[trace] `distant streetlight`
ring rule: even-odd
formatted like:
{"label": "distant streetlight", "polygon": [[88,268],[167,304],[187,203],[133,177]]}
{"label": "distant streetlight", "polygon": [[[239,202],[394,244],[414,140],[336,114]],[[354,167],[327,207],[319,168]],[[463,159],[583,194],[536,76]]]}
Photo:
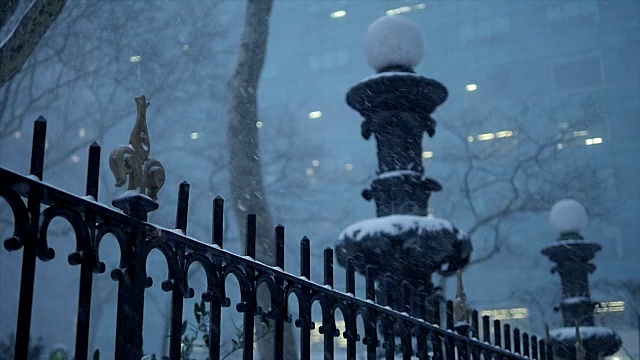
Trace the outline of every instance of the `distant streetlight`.
{"label": "distant streetlight", "polygon": [[619,337],[612,329],[594,326],[594,308],[596,304],[591,300],[588,275],[597,269],[590,261],[595,257],[595,253],[601,249],[601,245],[584,239],[580,232],[587,226],[588,218],[586,210],[579,202],[571,199],[559,200],[551,209],[549,219],[552,226],[560,233],[560,237],[552,244],[543,248],[542,253],[556,264],[552,271],[558,273],[561,279],[562,289],[562,298],[559,308],[563,316],[564,328],[553,329],[550,333],[556,357],[568,359],[576,359],[576,353],[582,351],[577,344],[578,337],[585,352],[584,360],[596,360],[613,354],[621,348],[621,341]]}

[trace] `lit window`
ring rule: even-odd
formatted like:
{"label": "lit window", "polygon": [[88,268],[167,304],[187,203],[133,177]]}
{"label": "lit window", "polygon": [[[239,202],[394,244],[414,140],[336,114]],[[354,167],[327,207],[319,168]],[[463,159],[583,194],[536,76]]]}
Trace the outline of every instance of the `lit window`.
{"label": "lit window", "polygon": [[345,165],[345,170],[350,171],[353,169],[353,164],[349,163],[348,163],[346,164]]}
{"label": "lit window", "polygon": [[411,11],[411,7],[409,6],[404,6],[393,9],[388,10],[384,13],[389,16],[391,15],[395,15],[403,13],[406,13]]}
{"label": "lit window", "polygon": [[557,149],[559,150],[563,149],[563,145],[562,143],[558,143],[557,145]]}
{"label": "lit window", "polygon": [[585,140],[585,144],[588,145],[594,145],[601,144],[603,141],[604,140],[600,137],[596,137],[594,138],[590,138]]}
{"label": "lit window", "polygon": [[495,132],[496,137],[500,138],[509,137],[513,135],[513,132],[511,131],[500,131],[496,133]]}
{"label": "lit window", "polygon": [[264,124],[260,121],[258,121],[257,120],[256,125],[257,128],[261,128],[263,125]]}
{"label": "lit window", "polygon": [[312,166],[317,167],[320,165],[320,164],[319,160],[313,160],[312,162]]}
{"label": "lit window", "polygon": [[528,308],[512,308],[510,309],[505,309],[487,310],[481,311],[481,316],[491,316],[496,320],[519,319],[523,319],[528,318]]}
{"label": "lit window", "polygon": [[21,133],[20,131],[16,131],[13,133],[13,137],[16,139],[20,139],[21,137]]}
{"label": "lit window", "polygon": [[342,10],[337,10],[339,11],[332,12],[330,15],[331,18],[341,18],[347,15],[346,11]]}
{"label": "lit window", "polygon": [[306,171],[306,175],[309,176],[313,176],[315,172],[316,171],[312,168],[307,168]]}
{"label": "lit window", "polygon": [[477,90],[478,88],[477,84],[472,84],[474,83],[466,85],[466,87],[465,87],[467,91],[472,92]]}
{"label": "lit window", "polygon": [[588,135],[588,131],[584,130],[580,131],[574,131],[573,133],[574,137],[586,136]]}
{"label": "lit window", "polygon": [[199,139],[200,135],[198,132],[193,132],[190,134],[190,138],[193,140],[195,140]]}
{"label": "lit window", "polygon": [[78,136],[82,138],[84,138],[86,135],[86,129],[84,128],[80,128],[78,132]]}
{"label": "lit window", "polygon": [[384,13],[389,16],[401,14],[410,12],[414,10],[422,10],[426,8],[426,6],[424,3],[420,3],[412,6],[404,6],[388,10]]}
{"label": "lit window", "polygon": [[481,141],[491,140],[495,138],[495,134],[491,133],[484,133],[486,134],[481,134],[477,136],[477,139]]}
{"label": "lit window", "polygon": [[141,61],[141,56],[137,55],[139,56],[131,56],[129,60],[132,63],[137,63]]}
{"label": "lit window", "polygon": [[78,163],[80,162],[80,158],[79,156],[74,154],[74,155],[71,156],[71,161],[74,163]]}
{"label": "lit window", "polygon": [[427,159],[433,157],[433,152],[429,151],[426,151],[422,153],[422,158]]}
{"label": "lit window", "polygon": [[598,304],[596,304],[595,311],[596,313],[615,312],[624,312],[625,310],[625,302],[623,301],[608,301],[606,302],[601,302]]}
{"label": "lit window", "polygon": [[317,119],[323,116],[321,111],[312,111],[314,112],[310,112],[308,116],[310,120],[311,119]]}
{"label": "lit window", "polygon": [[468,136],[467,139],[468,142],[472,142],[474,141],[474,137],[472,136]]}

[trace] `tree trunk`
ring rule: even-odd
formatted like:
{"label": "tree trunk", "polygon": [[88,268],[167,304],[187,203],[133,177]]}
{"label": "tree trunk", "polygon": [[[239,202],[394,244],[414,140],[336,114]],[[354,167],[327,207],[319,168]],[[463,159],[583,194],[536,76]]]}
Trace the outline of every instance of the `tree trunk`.
{"label": "tree trunk", "polygon": [[[0,82],[0,87],[7,83],[19,72],[48,30],[53,24],[63,10],[66,0],[36,0],[28,9],[13,32],[4,42],[0,38]],[[13,0],[6,4],[8,8],[2,9],[3,13],[6,10],[7,14],[0,16],[1,24],[5,25],[10,13],[15,12],[15,6],[19,0]]]}
{"label": "tree trunk", "polygon": [[[229,152],[231,203],[241,235],[239,239],[245,239],[247,214],[257,214],[257,231],[256,254],[257,260],[270,265],[275,265],[275,253],[274,226],[265,194],[259,150],[259,136],[256,124],[258,120],[257,109],[257,91],[266,53],[269,27],[269,17],[274,0],[248,0],[246,10],[244,27],[236,67],[228,85],[230,98],[227,139]],[[290,326],[285,326],[284,359],[297,359],[295,340]],[[262,359],[273,359],[274,336],[270,335],[257,342],[257,350]],[[258,305],[266,310],[270,301],[268,292],[258,292]],[[256,324],[258,335],[274,327],[273,323],[268,327],[259,321]]]}

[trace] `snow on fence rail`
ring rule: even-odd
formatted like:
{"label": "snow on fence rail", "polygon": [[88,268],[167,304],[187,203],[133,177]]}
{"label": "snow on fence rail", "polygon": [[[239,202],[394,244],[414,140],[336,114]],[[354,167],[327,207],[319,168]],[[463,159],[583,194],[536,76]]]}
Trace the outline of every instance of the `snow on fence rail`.
{"label": "snow on fence rail", "polygon": [[[305,237],[301,240],[300,276],[284,271],[284,226],[275,228],[276,264],[272,266],[256,261],[256,216],[249,215],[247,221],[246,255],[242,256],[223,249],[223,200],[218,197],[213,202],[213,232],[211,245],[187,236],[189,184],[180,184],[175,229],[168,229],[146,222],[148,198],[139,203],[135,195],[124,213],[97,202],[100,159],[100,146],[94,143],[89,150],[86,196],[78,196],[43,182],[46,121],[41,117],[35,123],[30,175],[25,176],[0,167],[0,195],[12,209],[15,224],[13,236],[3,242],[7,251],[23,251],[22,273],[16,269],[15,276],[21,276],[19,306],[16,327],[15,359],[27,359],[29,348],[36,261],[49,261],[57,255],[47,242],[47,229],[53,218],[62,217],[70,223],[75,233],[76,251],[68,256],[69,265],[80,267],[75,350],[74,359],[88,359],[89,319],[92,302],[92,281],[94,276],[102,276],[106,269],[98,254],[101,239],[109,233],[116,238],[121,250],[121,265],[109,274],[118,284],[115,358],[120,359],[140,359],[142,355],[142,331],[145,290],[152,282],[146,273],[147,255],[156,248],[163,254],[168,266],[168,279],[162,282],[162,290],[171,293],[170,359],[181,359],[181,339],[183,320],[183,299],[193,297],[195,292],[188,284],[188,268],[197,261],[207,274],[207,287],[201,299],[209,305],[209,359],[220,359],[220,316],[222,308],[232,305],[226,296],[225,279],[231,274],[238,280],[241,299],[235,309],[243,315],[242,359],[254,359],[254,318],[259,315],[273,322],[274,359],[283,359],[284,325],[291,320],[288,311],[289,295],[297,296],[299,318],[292,321],[299,328],[298,353],[303,360],[311,358],[312,305],[318,301],[322,310],[322,327],[325,360],[334,358],[334,337],[343,336],[346,340],[346,355],[349,360],[365,352],[368,359],[376,359],[378,351],[384,352],[387,359],[394,359],[396,355],[406,359],[531,359],[552,360],[551,346],[543,340],[520,331],[487,316],[480,318],[477,311],[472,311],[470,324],[454,324],[452,301],[443,304],[444,325],[424,322],[425,299],[409,288],[404,295],[407,312],[399,312],[377,303],[373,267],[367,269],[365,299],[355,297],[355,268],[349,263],[346,268],[346,288],[344,292],[335,289],[333,282],[333,249],[325,248],[323,284],[311,281],[309,240]],[[267,310],[258,305],[257,288],[263,284],[269,289],[271,304]],[[341,333],[336,326],[335,315],[337,309],[344,317],[345,330]],[[357,323],[362,320],[365,332],[359,335]]]}

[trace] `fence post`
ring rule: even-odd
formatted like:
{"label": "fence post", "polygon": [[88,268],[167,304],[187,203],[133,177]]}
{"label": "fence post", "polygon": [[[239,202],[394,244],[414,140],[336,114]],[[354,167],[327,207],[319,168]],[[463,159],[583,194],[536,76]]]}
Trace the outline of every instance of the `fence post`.
{"label": "fence post", "polygon": [[121,248],[123,268],[114,269],[111,275],[113,279],[119,281],[116,329],[116,338],[115,359],[140,359],[142,355],[142,334],[144,303],[144,289],[151,284],[151,279],[146,277],[146,263],[145,244],[147,236],[145,226],[140,222],[146,222],[148,213],[157,209],[159,205],[155,200],[158,192],[165,182],[165,170],[158,160],[149,157],[151,147],[146,119],[146,114],[149,104],[144,95],[136,97],[137,115],[127,146],[118,146],[110,155],[109,164],[116,181],[116,186],[122,186],[128,181],[128,191],[112,201],[113,206],[119,208],[127,215],[139,221],[123,230],[127,237],[124,243],[120,243]]}
{"label": "fence post", "polygon": [[[75,360],[83,360],[87,359],[88,352],[89,336],[93,275],[94,270],[96,255],[92,245],[87,248],[83,248],[77,249],[82,252],[80,259],[80,279],[76,336],[75,355]],[[90,145],[89,152],[86,188],[86,195],[90,196],[97,201],[98,197],[100,158],[101,148],[95,141]],[[92,244],[95,244],[96,227],[96,215],[91,211],[85,209],[85,222],[89,230],[90,239]],[[80,253],[76,252],[69,256],[69,263],[72,264],[72,256]]]}
{"label": "fence post", "polygon": [[[13,250],[17,250],[20,246],[24,246],[23,254],[18,312],[15,351],[14,359],[18,360],[27,359],[28,355],[33,299],[33,295],[37,250],[39,239],[40,203],[42,195],[38,187],[34,187],[29,191],[27,203],[27,207],[29,215],[29,226],[26,239],[18,239],[22,244],[17,244]],[[34,130],[31,159],[30,174],[37,176],[41,181],[43,176],[46,130],[46,120],[41,116],[34,122]],[[8,248],[8,242],[5,242],[5,247]]]}
{"label": "fence post", "polygon": [[[172,283],[171,296],[171,317],[170,340],[170,358],[172,359],[181,357],[182,334],[184,295],[183,288],[178,282]],[[187,228],[188,210],[189,194],[190,186],[186,181],[179,184],[178,201],[176,217],[176,229],[180,230],[186,235]],[[176,244],[175,248],[180,266],[180,270],[182,271],[184,263],[185,248],[183,244]]]}
{"label": "fence post", "polygon": [[[127,228],[127,243],[119,246],[127,246],[127,250],[122,252],[124,256],[121,262],[125,269],[120,268],[113,270],[111,274],[112,278],[119,282],[118,291],[118,300],[116,322],[116,336],[115,359],[140,359],[142,355],[143,338],[142,334],[144,306],[144,293],[146,286],[150,284],[145,275],[146,261],[144,251],[146,236],[145,229],[142,225],[134,226]],[[147,221],[147,211],[155,210],[158,206],[156,202],[145,196],[138,194],[136,196],[120,198],[113,201],[113,205],[122,209],[126,214],[135,218],[140,221]]]}

